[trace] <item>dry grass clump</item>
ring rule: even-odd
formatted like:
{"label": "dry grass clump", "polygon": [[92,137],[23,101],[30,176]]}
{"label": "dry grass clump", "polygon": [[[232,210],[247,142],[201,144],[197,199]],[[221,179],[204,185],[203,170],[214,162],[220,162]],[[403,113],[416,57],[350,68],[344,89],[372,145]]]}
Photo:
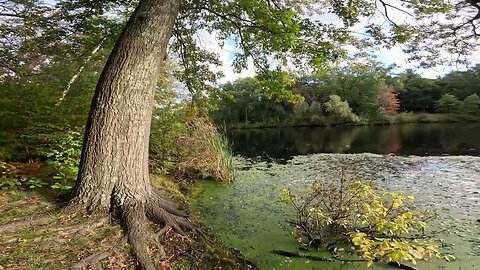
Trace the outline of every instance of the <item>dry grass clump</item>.
{"label": "dry grass clump", "polygon": [[200,177],[205,178],[210,177],[216,180],[228,181],[232,181],[234,177],[234,172],[232,156],[227,140],[207,118],[197,118],[187,124],[188,126],[187,132],[183,134],[179,134],[179,140],[184,148],[188,149],[175,166],[176,173],[184,177]]}
{"label": "dry grass clump", "polygon": [[150,158],[153,171],[157,173],[159,172],[183,179],[190,179],[211,178],[220,181],[232,181],[234,178],[234,170],[233,159],[230,147],[227,140],[224,135],[220,133],[216,127],[208,118],[202,117],[190,117],[178,112],[177,117],[170,117],[155,120],[152,130],[150,149]]}

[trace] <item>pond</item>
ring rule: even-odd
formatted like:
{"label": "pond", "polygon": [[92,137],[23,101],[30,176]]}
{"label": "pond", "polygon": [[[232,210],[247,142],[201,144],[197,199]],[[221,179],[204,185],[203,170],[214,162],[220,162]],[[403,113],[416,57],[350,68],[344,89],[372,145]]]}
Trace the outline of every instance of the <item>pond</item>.
{"label": "pond", "polygon": [[[427,125],[377,127],[337,129],[318,128],[243,130],[230,135],[235,147],[237,170],[237,180],[229,185],[205,181],[198,186],[192,208],[202,222],[212,230],[221,242],[228,246],[239,250],[246,256],[256,261],[260,269],[366,269],[366,263],[341,263],[321,262],[298,258],[288,258],[274,254],[272,250],[298,251],[298,245],[291,235],[291,230],[286,221],[291,218],[291,211],[276,202],[282,187],[304,188],[313,181],[336,181],[341,171],[345,172],[351,177],[374,181],[380,187],[387,190],[402,191],[416,196],[418,208],[436,212],[439,216],[430,226],[431,232],[437,234],[444,251],[454,253],[458,260],[452,262],[433,260],[419,263],[416,269],[480,269],[480,221],[480,172],[479,144],[476,137],[480,132],[480,124]],[[376,264],[373,269],[394,269],[390,265]],[[388,141],[397,136],[397,147],[391,148]],[[452,156],[433,156],[433,152],[437,155],[447,154]],[[361,152],[382,153],[375,154]]]}
{"label": "pond", "polygon": [[407,124],[383,126],[335,127],[328,128],[320,127],[283,128],[249,129],[231,130],[227,134],[233,146],[235,153],[244,157],[261,157],[284,160],[292,158],[293,156],[317,153],[367,153],[428,156],[433,155],[465,155],[480,156],[480,123],[458,123],[446,124],[435,123],[431,124]]}

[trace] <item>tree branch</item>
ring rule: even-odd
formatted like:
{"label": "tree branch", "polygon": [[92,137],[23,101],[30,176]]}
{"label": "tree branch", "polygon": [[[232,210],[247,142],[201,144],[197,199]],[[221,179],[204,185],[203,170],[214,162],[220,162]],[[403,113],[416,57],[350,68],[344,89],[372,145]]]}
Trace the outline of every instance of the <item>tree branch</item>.
{"label": "tree branch", "polygon": [[59,106],[65,98],[69,91],[72,85],[77,79],[80,75],[83,70],[91,59],[97,52],[101,47],[107,38],[108,37],[104,37],[100,42],[91,52],[82,65],[77,71],[71,78],[66,86],[63,91],[61,96],[58,100],[55,106]]}
{"label": "tree branch", "polygon": [[0,17],[9,17],[20,18],[24,18],[26,17],[18,14],[8,13],[0,13]]}

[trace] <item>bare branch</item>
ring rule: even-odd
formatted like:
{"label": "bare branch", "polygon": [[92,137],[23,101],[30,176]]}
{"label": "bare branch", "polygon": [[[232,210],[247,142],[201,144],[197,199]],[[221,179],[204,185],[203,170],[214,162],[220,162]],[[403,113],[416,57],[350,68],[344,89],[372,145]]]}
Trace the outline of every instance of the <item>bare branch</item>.
{"label": "bare branch", "polygon": [[77,79],[80,75],[83,70],[91,59],[97,52],[101,47],[107,38],[108,37],[104,37],[100,42],[91,52],[82,65],[73,76],[72,76],[67,85],[64,89],[61,96],[57,102],[55,106],[59,106],[65,98],[69,91],[72,85]]}

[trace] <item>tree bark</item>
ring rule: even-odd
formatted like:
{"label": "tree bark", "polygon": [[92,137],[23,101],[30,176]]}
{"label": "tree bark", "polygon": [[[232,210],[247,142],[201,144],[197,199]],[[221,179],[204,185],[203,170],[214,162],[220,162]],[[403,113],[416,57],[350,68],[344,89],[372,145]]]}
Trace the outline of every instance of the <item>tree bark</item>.
{"label": "tree bark", "polygon": [[113,203],[121,205],[130,200],[142,201],[152,193],[148,172],[148,150],[150,127],[155,87],[166,49],[179,8],[179,1],[173,0],[142,0],[127,23],[108,60],[97,85],[90,111],[85,134],[85,138],[77,182],[72,203],[77,204],[88,210],[95,210],[110,209]]}
{"label": "tree bark", "polygon": [[127,23],[112,52],[100,77],[91,106],[87,124],[78,177],[70,205],[70,209],[92,212],[110,212],[117,209],[122,215],[128,237],[142,269],[155,269],[148,246],[158,243],[148,234],[146,224],[147,218],[180,231],[189,225],[188,219],[176,210],[176,205],[163,192],[153,190],[149,179],[148,164],[148,152],[150,128],[155,88],[176,17],[179,11],[180,0],[141,0]]}

